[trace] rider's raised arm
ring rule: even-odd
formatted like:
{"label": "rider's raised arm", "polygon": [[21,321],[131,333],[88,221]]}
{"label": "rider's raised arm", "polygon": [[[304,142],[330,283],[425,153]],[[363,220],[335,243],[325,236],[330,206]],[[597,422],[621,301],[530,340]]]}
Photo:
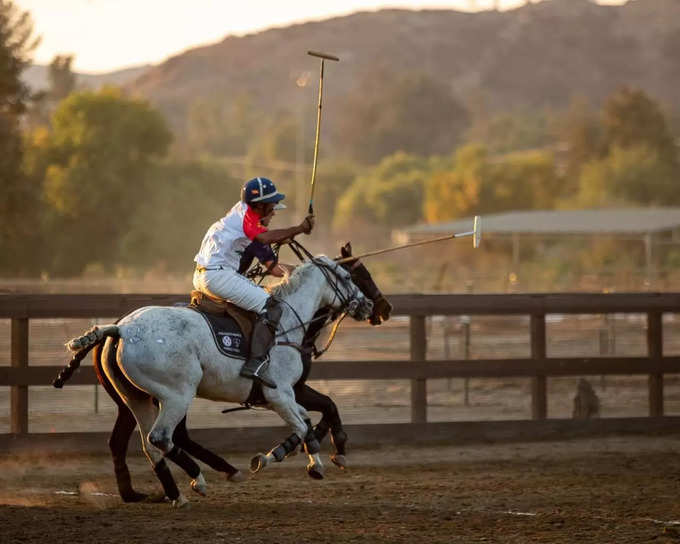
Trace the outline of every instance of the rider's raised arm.
{"label": "rider's raised arm", "polygon": [[306,217],[303,222],[296,226],[279,229],[273,229],[258,233],[255,237],[254,240],[264,244],[270,244],[284,241],[302,233],[309,234],[314,226],[314,216],[311,215]]}

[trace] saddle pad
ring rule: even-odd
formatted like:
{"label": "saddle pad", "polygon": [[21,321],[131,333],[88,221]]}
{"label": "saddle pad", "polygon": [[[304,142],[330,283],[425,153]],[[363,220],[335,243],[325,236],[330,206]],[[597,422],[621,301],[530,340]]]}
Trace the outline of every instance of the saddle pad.
{"label": "saddle pad", "polygon": [[222,354],[233,358],[246,359],[249,352],[249,339],[244,336],[236,320],[229,316],[220,316],[203,312],[191,306],[188,307],[203,316],[211,331],[217,347]]}

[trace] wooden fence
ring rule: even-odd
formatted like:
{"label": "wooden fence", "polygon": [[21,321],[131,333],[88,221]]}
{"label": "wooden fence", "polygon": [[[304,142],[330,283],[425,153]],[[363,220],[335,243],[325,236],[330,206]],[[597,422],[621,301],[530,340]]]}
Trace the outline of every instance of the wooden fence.
{"label": "wooden fence", "polygon": [[[394,306],[394,315],[407,315],[410,320],[410,360],[315,362],[309,379],[366,379],[411,379],[411,424],[402,425],[402,431],[411,437],[417,429],[439,429],[443,424],[427,424],[427,380],[437,378],[471,378],[529,377],[532,381],[531,394],[532,416],[533,420],[545,420],[547,416],[547,376],[613,375],[648,375],[649,416],[657,419],[641,418],[612,419],[617,429],[636,428],[658,429],[664,419],[669,426],[678,424],[677,418],[663,418],[663,374],[680,372],[680,357],[664,357],[662,318],[663,312],[680,312],[680,293],[619,293],[613,294],[415,295],[394,295],[388,297]],[[0,318],[11,318],[11,367],[0,367],[0,386],[11,386],[10,406],[11,434],[3,438],[24,436],[28,431],[28,387],[50,384],[62,366],[31,366],[29,359],[29,319],[52,318],[98,318],[117,317],[144,305],[168,305],[187,301],[187,296],[162,294],[140,295],[13,295],[0,295]],[[427,360],[426,318],[433,315],[530,315],[530,358],[467,360]],[[643,313],[648,317],[646,330],[648,351],[647,357],[546,357],[546,314],[604,314],[608,313]],[[97,383],[92,367],[84,367],[67,383],[71,385],[88,385]],[[529,422],[516,422],[515,429],[549,429],[555,434],[560,428],[547,423],[526,426]],[[375,426],[354,430],[371,436],[371,429],[388,428],[385,432],[395,436],[397,425]],[[590,425],[601,429],[607,424],[604,420]],[[575,423],[565,421],[563,427],[576,429]],[[495,422],[487,428],[509,425],[504,422]],[[474,422],[483,427],[485,422]]]}

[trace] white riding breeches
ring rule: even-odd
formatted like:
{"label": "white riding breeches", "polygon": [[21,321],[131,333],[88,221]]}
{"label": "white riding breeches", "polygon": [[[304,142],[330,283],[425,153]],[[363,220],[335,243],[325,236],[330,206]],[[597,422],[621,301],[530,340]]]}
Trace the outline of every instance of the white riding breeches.
{"label": "white riding breeches", "polygon": [[228,269],[214,270],[195,271],[193,277],[194,288],[209,295],[225,299],[241,308],[259,313],[263,311],[266,302],[270,295],[266,290],[258,286],[234,270]]}

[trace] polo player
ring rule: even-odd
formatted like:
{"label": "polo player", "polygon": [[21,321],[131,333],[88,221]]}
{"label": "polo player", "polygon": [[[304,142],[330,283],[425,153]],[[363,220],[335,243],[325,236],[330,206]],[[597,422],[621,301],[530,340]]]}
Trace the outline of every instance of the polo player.
{"label": "polo player", "polygon": [[242,275],[254,257],[264,264],[270,274],[280,277],[289,272],[293,267],[278,263],[270,244],[284,241],[301,233],[309,234],[314,227],[315,217],[310,214],[298,225],[285,228],[269,230],[268,226],[276,211],[286,207],[281,202],[286,196],[278,192],[273,182],[265,177],[257,177],[246,182],[241,191],[241,198],[226,215],[211,226],[203,238],[200,249],[194,259],[196,266],[193,278],[194,288],[210,296],[224,299],[241,308],[257,313],[251,340],[250,354],[240,371],[241,376],[260,381],[269,388],[276,388],[275,384],[264,375],[263,369],[267,360],[269,351],[274,344],[276,331],[282,311],[278,301],[265,290]]}

